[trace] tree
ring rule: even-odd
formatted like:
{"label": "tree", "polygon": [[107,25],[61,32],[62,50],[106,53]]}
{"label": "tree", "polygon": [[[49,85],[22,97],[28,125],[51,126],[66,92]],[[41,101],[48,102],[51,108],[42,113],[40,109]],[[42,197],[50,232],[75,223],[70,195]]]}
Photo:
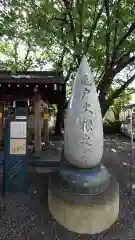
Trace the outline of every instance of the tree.
{"label": "tree", "polygon": [[131,93],[132,95],[132,91],[133,92],[131,88],[129,88],[127,89],[120,94],[119,97],[114,100],[113,105],[109,108],[113,111],[115,118],[115,120],[119,120],[119,116],[120,112],[124,109],[124,107],[128,105],[132,98]]}
{"label": "tree", "polygon": [[0,47],[0,62],[5,65],[7,70],[10,70],[14,72],[19,71],[25,71],[29,69],[40,68],[44,67],[48,61],[48,57],[46,53],[47,46],[46,44],[46,49],[40,48],[35,41],[35,38],[32,32],[27,19],[27,14],[28,16],[33,1],[27,1],[29,2],[23,1],[16,0],[16,1],[13,0],[9,1],[5,0],[0,2],[0,34],[1,38]]}
{"label": "tree", "polygon": [[100,92],[99,97],[100,105],[101,103],[102,115],[104,116],[114,99],[118,97],[121,92],[134,80],[135,74],[129,76],[122,85],[118,87],[112,95],[107,98],[109,88],[115,83],[115,78],[123,69],[127,69],[128,66],[134,63],[135,57],[134,51],[135,47],[134,39],[135,27],[135,13],[134,15],[135,3],[133,0],[116,0],[112,1],[108,0],[86,1],[82,0],[70,1],[66,0],[52,1],[40,1],[36,9],[34,8],[30,17],[30,24],[32,27],[36,26],[36,32],[37,30],[44,35],[47,30],[51,43],[57,44],[57,56],[55,55],[58,66],[67,73],[64,79],[67,81],[73,71],[77,69],[79,63],[83,55],[85,54],[90,62],[93,71],[96,76],[97,83],[97,88]]}
{"label": "tree", "polygon": [[[102,113],[102,117],[113,103],[116,98],[133,82],[135,75],[132,70],[135,59],[135,43],[134,39],[135,33],[135,2],[132,0],[116,0],[112,1],[108,0],[73,0],[41,0],[37,1],[35,0],[21,1],[5,1],[9,10],[9,4],[12,11],[7,11],[5,19],[7,17],[6,24],[1,27],[2,31],[9,32],[8,27],[2,27],[5,26],[13,25],[14,19],[19,10],[19,19],[23,19],[22,14],[24,12],[25,18],[21,23],[25,22],[26,36],[30,36],[33,42],[43,50],[43,59],[47,59],[58,71],[62,71],[65,77],[66,82],[74,75],[82,57],[84,54],[86,55],[96,79],[97,89],[100,92],[99,97]],[[122,72],[126,72],[126,76],[123,82],[117,83],[117,88],[110,94],[108,94],[109,91],[116,82]],[[63,109],[63,107],[59,105],[58,109]]]}

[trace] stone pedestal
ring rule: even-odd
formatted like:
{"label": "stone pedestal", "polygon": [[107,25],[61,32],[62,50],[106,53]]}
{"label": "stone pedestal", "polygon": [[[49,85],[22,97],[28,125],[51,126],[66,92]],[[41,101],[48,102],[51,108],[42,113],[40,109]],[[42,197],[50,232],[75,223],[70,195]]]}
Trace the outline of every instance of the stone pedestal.
{"label": "stone pedestal", "polygon": [[[49,188],[48,193],[49,210],[53,216],[59,223],[70,231],[82,234],[94,234],[99,233],[109,228],[116,220],[118,216],[119,208],[119,187],[117,181],[113,178],[111,178],[110,184],[106,191],[102,192],[102,193],[91,196],[91,197],[87,196],[87,202],[89,199],[89,204],[83,204],[83,198],[82,200],[82,204],[71,203],[69,199],[69,201],[63,200],[55,194],[55,190],[53,188]],[[76,197],[80,198],[78,197],[80,196],[73,196],[73,194],[69,193],[70,196],[71,194],[71,198]],[[65,191],[62,189],[60,189],[60,191]],[[84,198],[84,196],[80,197]]]}
{"label": "stone pedestal", "polygon": [[111,176],[107,170],[103,165],[99,165],[91,169],[79,169],[74,167],[65,160],[63,155],[63,157],[61,160],[60,167],[58,171],[50,177],[49,182],[48,197],[49,209],[54,218],[62,225],[69,230],[74,232],[87,234],[92,234],[101,232],[109,228],[116,220],[118,216],[119,208],[119,187],[117,181]]}

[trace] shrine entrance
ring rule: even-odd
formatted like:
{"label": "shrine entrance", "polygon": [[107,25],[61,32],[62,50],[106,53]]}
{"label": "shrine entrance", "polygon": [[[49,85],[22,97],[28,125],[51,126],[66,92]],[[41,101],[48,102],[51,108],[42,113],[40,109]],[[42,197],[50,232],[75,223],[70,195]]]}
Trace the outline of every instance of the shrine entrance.
{"label": "shrine entrance", "polygon": [[57,73],[53,71],[47,71],[41,72],[37,71],[21,72],[17,72],[15,75],[8,71],[0,71],[0,142],[2,142],[3,136],[3,120],[4,112],[8,110],[12,114],[15,110],[17,101],[27,101],[28,107],[28,141],[34,145],[34,151],[38,153],[41,149],[41,138],[46,144],[49,139],[48,120],[49,122],[49,109],[52,104],[59,104],[65,101],[66,92],[65,87],[64,79],[62,75]]}
{"label": "shrine entrance", "polygon": [[[1,167],[4,167],[4,192],[13,191],[24,191],[26,185],[25,181],[27,178],[28,166],[37,166],[41,164],[37,157],[32,157],[38,155],[40,158],[41,150],[41,139],[47,145],[49,141],[49,130],[48,126],[49,116],[49,109],[52,104],[59,104],[63,101],[65,101],[65,85],[63,77],[61,75],[54,72],[19,72],[14,75],[10,72],[4,71],[0,71],[0,141],[4,148],[4,158],[2,158],[0,154],[0,159]],[[15,137],[18,125],[18,127],[25,124],[23,123],[27,121],[27,133],[24,139],[18,135],[17,138]],[[46,162],[42,162],[42,165],[46,165]],[[18,186],[18,182],[23,183]],[[20,114],[23,108],[24,112]]]}

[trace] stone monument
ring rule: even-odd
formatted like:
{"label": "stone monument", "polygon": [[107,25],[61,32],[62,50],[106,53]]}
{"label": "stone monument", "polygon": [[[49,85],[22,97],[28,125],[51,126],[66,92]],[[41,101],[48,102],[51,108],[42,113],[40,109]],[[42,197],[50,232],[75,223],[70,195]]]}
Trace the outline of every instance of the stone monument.
{"label": "stone monument", "polygon": [[117,219],[119,211],[119,185],[115,179],[102,164],[101,162],[103,154],[103,126],[100,106],[93,77],[85,56],[83,57],[74,82],[71,96],[66,115],[64,133],[64,145],[61,156],[60,166],[59,170],[50,177],[48,191],[48,199],[49,209],[54,218],[62,225],[69,230],[77,233],[92,234],[99,233],[109,228]]}

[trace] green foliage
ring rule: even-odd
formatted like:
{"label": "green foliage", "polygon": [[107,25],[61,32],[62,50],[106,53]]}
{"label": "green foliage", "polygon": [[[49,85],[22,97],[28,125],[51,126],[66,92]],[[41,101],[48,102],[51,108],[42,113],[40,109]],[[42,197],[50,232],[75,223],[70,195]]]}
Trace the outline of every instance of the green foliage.
{"label": "green foliage", "polygon": [[[32,9],[36,8],[36,1],[30,0],[32,1],[16,0],[6,1],[6,0],[2,2],[4,3],[0,3],[0,34],[1,38],[0,47],[0,61],[6,65],[8,70],[10,70],[14,72],[19,70],[23,70],[25,71],[30,68],[35,68],[39,67],[42,68],[46,64],[48,57],[46,50],[49,44],[46,44],[46,49],[41,48],[37,43],[38,38],[42,39],[42,35],[35,35],[36,32],[34,31],[35,27],[34,26],[33,31],[30,26],[30,22],[28,19],[32,12]],[[36,42],[35,40],[36,37]]]}
{"label": "green foliage", "polygon": [[105,134],[113,134],[120,133],[121,122],[119,121],[112,121],[106,120],[105,122],[104,120],[103,126],[103,130]]}
{"label": "green foliage", "polygon": [[[48,39],[51,44],[49,55],[51,60],[57,68],[62,70],[66,75],[66,80],[69,80],[70,75],[75,72],[82,55],[86,54],[93,71],[96,76],[97,87],[100,92],[99,99],[101,104],[101,108],[104,108],[101,113],[104,115],[108,108],[119,95],[133,81],[135,76],[131,76],[132,72],[128,65],[133,64],[135,58],[134,54],[135,44],[133,40],[135,31],[135,2],[130,0],[127,5],[127,0],[116,0],[112,2],[104,0],[96,1],[80,1],[76,0],[73,4],[71,2],[63,0],[59,1],[51,1],[48,0],[44,1],[39,1],[39,4],[36,9],[34,8],[29,16],[31,30],[36,26],[34,35],[38,34],[45,37],[43,42],[42,38],[38,38],[38,44],[43,47]],[[123,85],[119,84],[115,92],[106,99],[108,95],[108,91],[113,84],[115,84],[117,74],[123,70],[124,68],[129,74],[124,80]],[[44,36],[45,31],[49,34]],[[131,59],[131,52],[133,57]]]}
{"label": "green foliage", "polygon": [[[61,0],[9,0],[5,0],[0,2],[0,34],[1,38],[0,49],[0,61],[6,63],[8,69],[13,71],[22,70],[26,70],[30,68],[37,68],[44,69],[47,62],[50,63],[52,67],[64,73],[66,81],[72,82],[77,68],[83,55],[86,55],[96,79],[97,89],[100,90],[99,99],[101,106],[103,116],[111,105],[122,105],[118,97],[129,85],[134,80],[135,76],[133,68],[135,57],[135,1],[131,0],[116,0],[112,1],[108,0],[77,0],[73,1]],[[126,72],[123,82],[118,80],[122,71]],[[117,88],[109,94],[109,90],[117,83]],[[120,104],[114,103],[114,98],[118,100]],[[25,50],[21,51],[22,46],[25,46]]]}
{"label": "green foliage", "polygon": [[52,117],[52,115],[56,116],[57,112],[57,108],[56,104],[52,104],[50,105],[49,106],[49,113]]}
{"label": "green foliage", "polygon": [[[132,98],[131,93],[132,95],[133,90],[129,88],[127,89],[120,94],[118,98],[114,99],[113,105],[109,108],[113,111],[115,118],[115,120],[119,120],[119,116],[120,112],[124,109],[124,107],[128,105]],[[114,91],[115,90],[111,90],[110,92]]]}

